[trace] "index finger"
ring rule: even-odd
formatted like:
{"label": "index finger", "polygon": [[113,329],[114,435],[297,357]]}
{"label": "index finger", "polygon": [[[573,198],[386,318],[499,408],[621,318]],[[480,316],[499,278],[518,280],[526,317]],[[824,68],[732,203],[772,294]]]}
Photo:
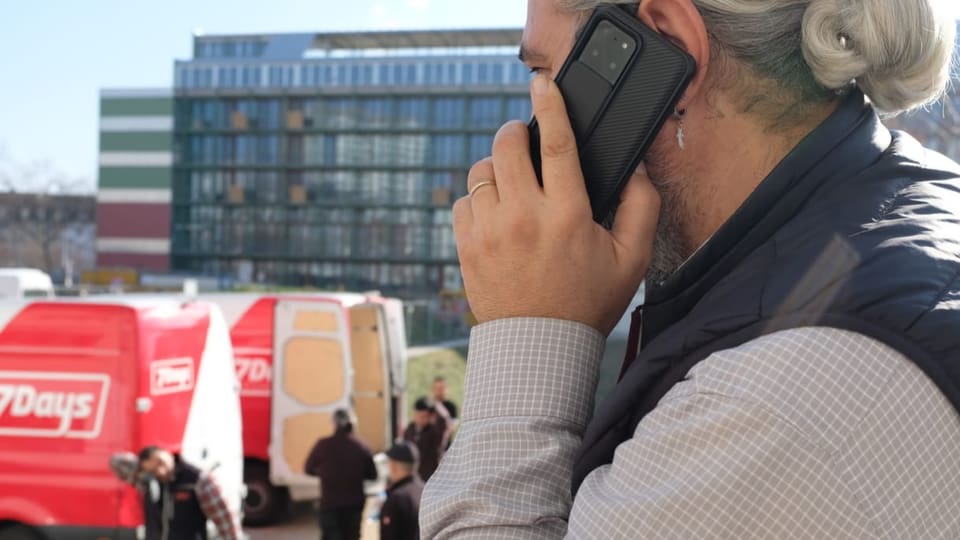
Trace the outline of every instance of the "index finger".
{"label": "index finger", "polygon": [[582,197],[586,201],[586,190],[576,141],[563,98],[556,84],[546,76],[539,75],[533,79],[531,94],[534,112],[540,129],[540,138],[543,186],[546,194]]}

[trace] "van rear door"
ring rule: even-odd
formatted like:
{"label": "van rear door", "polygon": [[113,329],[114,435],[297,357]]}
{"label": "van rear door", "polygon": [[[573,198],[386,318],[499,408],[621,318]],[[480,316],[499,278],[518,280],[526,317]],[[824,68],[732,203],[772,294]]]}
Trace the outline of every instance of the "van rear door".
{"label": "van rear door", "polygon": [[355,411],[358,421],[358,436],[368,444],[373,452],[382,452],[388,450],[393,438],[390,394],[390,370],[385,333],[386,327],[382,306],[375,304],[360,304],[350,309],[353,380],[353,398]]}
{"label": "van rear door", "polygon": [[333,433],[332,414],[336,409],[349,407],[352,376],[349,360],[351,353],[347,322],[344,310],[337,302],[281,300],[275,306],[274,370],[272,399],[270,460],[271,480],[275,485],[286,485],[308,481],[303,471],[304,462],[317,439]]}

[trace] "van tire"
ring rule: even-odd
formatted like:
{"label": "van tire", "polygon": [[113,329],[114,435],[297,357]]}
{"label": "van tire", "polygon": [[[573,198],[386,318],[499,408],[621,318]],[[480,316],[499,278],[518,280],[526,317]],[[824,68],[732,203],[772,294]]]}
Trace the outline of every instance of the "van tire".
{"label": "van tire", "polygon": [[261,462],[246,462],[244,470],[244,479],[247,489],[247,495],[244,501],[244,524],[253,527],[272,525],[287,517],[290,505],[290,497],[287,488],[275,486],[270,482],[269,469],[267,465]]}
{"label": "van tire", "polygon": [[43,540],[44,537],[34,529],[23,525],[15,524],[14,525],[4,526],[0,526],[0,540]]}

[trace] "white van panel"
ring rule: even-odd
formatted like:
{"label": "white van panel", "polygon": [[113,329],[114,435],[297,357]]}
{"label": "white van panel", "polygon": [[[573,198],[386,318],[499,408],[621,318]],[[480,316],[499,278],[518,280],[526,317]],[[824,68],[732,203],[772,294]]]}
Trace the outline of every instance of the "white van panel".
{"label": "white van panel", "polygon": [[304,474],[303,465],[316,440],[333,434],[332,414],[337,408],[350,408],[350,392],[353,376],[350,360],[351,354],[349,331],[342,307],[336,303],[279,300],[276,304],[274,342],[274,362],[270,457],[271,482],[277,485],[317,484],[317,480]]}
{"label": "white van panel", "polygon": [[205,347],[198,372],[194,393],[182,443],[182,454],[187,461],[203,470],[212,471],[222,488],[229,504],[239,513],[244,495],[243,472],[244,455],[242,440],[242,422],[239,395],[239,387],[234,366],[233,351],[226,322],[219,308],[210,304],[210,322]]}

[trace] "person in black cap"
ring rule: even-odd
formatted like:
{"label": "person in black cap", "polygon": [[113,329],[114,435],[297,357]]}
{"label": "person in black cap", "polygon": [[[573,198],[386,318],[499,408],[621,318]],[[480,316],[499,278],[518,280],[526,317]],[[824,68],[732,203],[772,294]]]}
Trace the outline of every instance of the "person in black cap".
{"label": "person in black cap", "polygon": [[437,468],[446,446],[447,434],[446,420],[436,413],[434,403],[428,397],[421,397],[415,403],[414,419],[404,432],[404,440],[415,444],[419,452],[419,475],[426,483]]}
{"label": "person in black cap", "polygon": [[334,412],[333,417],[335,432],[332,436],[318,441],[307,458],[304,467],[306,474],[319,477],[321,490],[320,509],[320,523],[323,540],[359,540],[361,531],[362,514],[366,499],[363,482],[377,480],[377,471],[370,449],[354,435],[354,416],[347,410],[341,409]]}
{"label": "person in black cap", "polygon": [[419,505],[424,483],[416,474],[418,458],[418,452],[415,446],[409,442],[398,441],[387,452],[390,482],[387,492],[387,497],[381,510],[380,525],[380,540],[416,540],[420,539],[419,528]]}

